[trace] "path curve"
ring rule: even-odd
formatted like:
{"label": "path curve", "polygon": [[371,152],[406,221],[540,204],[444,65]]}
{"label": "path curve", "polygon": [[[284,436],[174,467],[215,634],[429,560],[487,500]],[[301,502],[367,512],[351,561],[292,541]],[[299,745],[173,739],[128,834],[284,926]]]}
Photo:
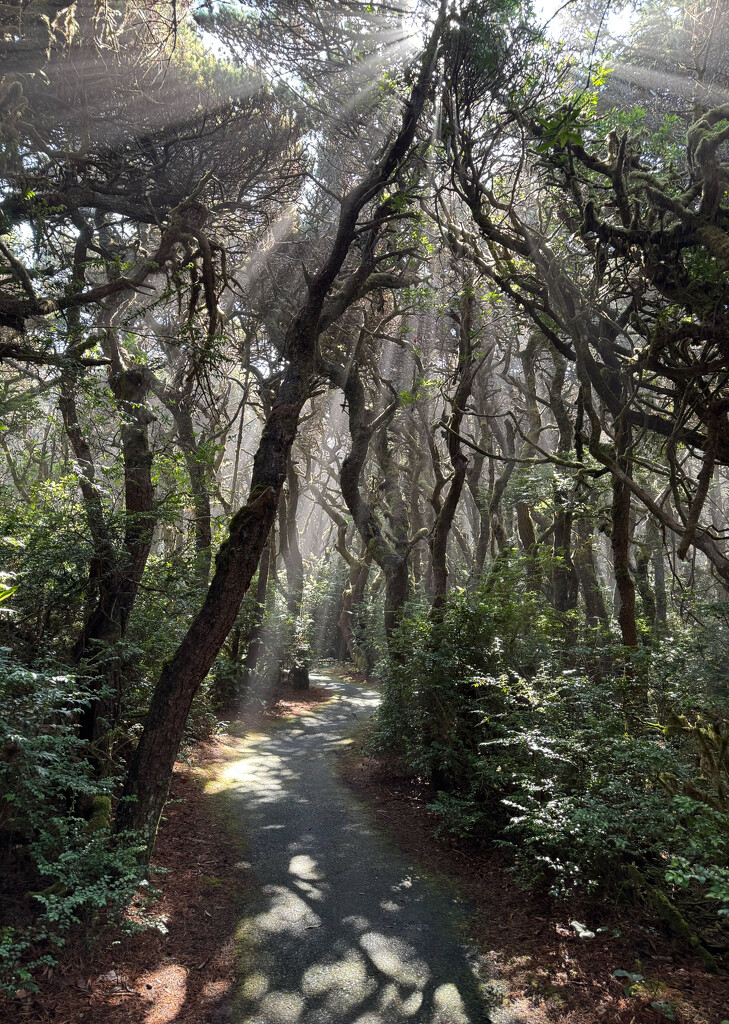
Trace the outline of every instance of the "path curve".
{"label": "path curve", "polygon": [[239,929],[239,979],[233,1019],[240,1024],[480,1024],[519,1020],[503,1010],[489,1011],[481,996],[478,959],[462,939],[465,910],[444,887],[423,875],[393,841],[374,824],[368,812],[337,777],[332,756],[346,744],[348,734],[372,714],[380,701],[377,693],[330,676],[312,675],[313,684],[331,690],[333,698],[312,712],[272,727],[268,734],[244,740],[244,758],[226,773],[236,811],[240,812],[249,841],[248,855],[258,891]]}

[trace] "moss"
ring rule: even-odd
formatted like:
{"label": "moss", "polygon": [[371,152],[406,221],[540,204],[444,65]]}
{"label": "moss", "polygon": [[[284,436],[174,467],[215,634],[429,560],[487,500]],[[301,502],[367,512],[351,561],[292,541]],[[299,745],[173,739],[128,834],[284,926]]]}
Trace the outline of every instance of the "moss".
{"label": "moss", "polygon": [[92,802],[91,815],[88,822],[87,831],[91,833],[110,829],[111,809],[111,799],[107,796],[95,796]]}
{"label": "moss", "polygon": [[221,889],[229,886],[229,880],[219,878],[212,876],[207,876],[202,879],[203,885],[208,889]]}
{"label": "moss", "polygon": [[719,973],[719,967],[714,957],[704,946],[696,933],[680,912],[671,902],[665,893],[649,883],[635,865],[628,865],[628,873],[631,881],[636,889],[643,890],[647,893],[650,904],[657,915],[667,926],[674,937],[686,945],[701,962],[707,971],[714,973]]}
{"label": "moss", "polygon": [[42,890],[36,891],[30,891],[25,894],[29,897],[38,899],[42,902],[51,897],[63,897],[67,895],[69,891],[68,887],[59,880],[58,880]]}
{"label": "moss", "polygon": [[701,242],[709,251],[712,255],[725,262],[729,262],[729,235],[715,224],[702,226],[698,232],[698,237]]}

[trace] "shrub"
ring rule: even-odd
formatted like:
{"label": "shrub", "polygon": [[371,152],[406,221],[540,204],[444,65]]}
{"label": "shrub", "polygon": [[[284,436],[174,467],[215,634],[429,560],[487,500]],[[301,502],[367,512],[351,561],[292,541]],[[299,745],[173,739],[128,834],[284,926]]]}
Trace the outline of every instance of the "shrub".
{"label": "shrub", "polygon": [[396,751],[413,773],[431,783],[437,794],[431,806],[440,814],[442,828],[462,837],[489,838],[510,851],[516,872],[525,883],[545,882],[553,893],[587,892],[624,881],[624,864],[633,865],[650,884],[678,895],[683,888],[710,900],[723,917],[729,910],[729,727],[722,671],[727,653],[725,614],[708,617],[702,630],[666,637],[659,645],[635,653],[628,671],[625,651],[607,635],[598,635],[592,649],[584,633],[581,648],[539,595],[527,588],[521,560],[511,557],[474,593],[453,592],[441,616],[419,608],[404,621],[393,641],[386,665],[384,696],[373,741],[376,749]]}
{"label": "shrub", "polygon": [[113,776],[98,781],[84,755],[83,743],[75,737],[75,726],[88,694],[72,675],[55,673],[52,668],[32,671],[16,663],[4,649],[0,654],[0,845],[17,888],[25,888],[23,923],[19,926],[0,921],[0,990],[11,993],[18,987],[33,988],[32,969],[53,959],[53,949],[63,945],[67,931],[80,921],[93,922],[102,912],[106,919],[121,914],[140,884],[141,874],[139,856],[142,847],[135,834],[109,835],[110,796],[117,781]]}
{"label": "shrub", "polygon": [[398,750],[411,771],[428,780],[444,793],[438,807],[454,830],[460,833],[473,831],[493,805],[499,786],[490,763],[481,755],[481,744],[493,736],[492,716],[499,714],[501,699],[495,690],[483,688],[486,678],[501,678],[509,665],[518,665],[524,673],[536,671],[540,658],[554,645],[552,638],[562,629],[544,598],[529,588],[523,562],[506,556],[484,586],[471,593],[462,590],[452,593],[442,615],[434,616],[422,607],[401,624],[383,667],[384,697],[374,741],[377,748]]}

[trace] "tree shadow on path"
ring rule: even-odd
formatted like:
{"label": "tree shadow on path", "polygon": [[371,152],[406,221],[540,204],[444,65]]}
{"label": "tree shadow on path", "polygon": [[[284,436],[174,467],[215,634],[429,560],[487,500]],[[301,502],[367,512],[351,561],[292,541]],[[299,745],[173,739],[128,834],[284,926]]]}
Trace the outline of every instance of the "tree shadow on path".
{"label": "tree shadow on path", "polygon": [[487,999],[483,964],[461,937],[466,910],[447,889],[419,873],[408,858],[372,822],[368,814],[336,776],[331,756],[348,743],[347,734],[377,708],[377,693],[321,675],[312,680],[331,689],[333,700],[313,712],[242,742],[241,758],[225,770],[218,785],[232,800],[233,813],[240,813],[248,837],[250,862],[259,887],[239,928],[239,983],[233,1018],[237,1024],[388,1024],[407,1021],[421,1024],[525,1024],[527,1019]]}

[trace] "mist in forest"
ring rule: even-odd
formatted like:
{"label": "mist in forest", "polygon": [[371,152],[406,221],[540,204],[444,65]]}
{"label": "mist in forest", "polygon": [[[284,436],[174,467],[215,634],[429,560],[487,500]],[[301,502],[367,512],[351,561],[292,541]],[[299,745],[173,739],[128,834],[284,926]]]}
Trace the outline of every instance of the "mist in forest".
{"label": "mist in forest", "polygon": [[[363,764],[395,765],[431,810],[429,826],[484,859],[498,849],[523,885],[550,900],[613,900],[711,973],[726,968],[729,903],[729,418],[729,22],[726,0],[540,3],[464,0],[199,2],[23,0],[0,8],[0,747],[0,851],[11,895],[0,923],[0,985],[9,1003],[38,986],[47,953],[83,922],[124,920],[148,868],[178,755],[223,732],[253,733],[273,707],[314,714],[334,685],[374,687]],[[675,1013],[674,996],[641,996],[642,972],[625,972],[622,1013],[636,998],[667,1020],[709,1021]]]}

